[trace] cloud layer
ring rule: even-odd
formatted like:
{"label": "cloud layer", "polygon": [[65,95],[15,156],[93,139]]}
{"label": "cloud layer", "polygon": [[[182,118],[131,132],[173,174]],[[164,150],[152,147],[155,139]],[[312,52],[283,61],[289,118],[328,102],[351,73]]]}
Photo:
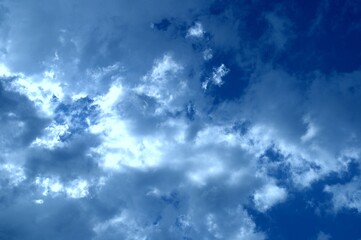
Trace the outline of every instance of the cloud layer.
{"label": "cloud layer", "polygon": [[[290,6],[285,3],[273,7],[266,4],[225,1],[157,1],[157,7],[146,1],[106,1],[78,1],[73,3],[13,0],[3,0],[0,9],[0,144],[2,151],[0,155],[0,238],[11,239],[270,239],[266,230],[260,228],[251,212],[267,215],[274,208],[287,201],[295,191],[302,191],[334,175],[341,177],[350,171],[351,164],[360,164],[361,110],[360,71],[356,68],[349,71],[324,71],[321,67],[302,71],[293,66],[293,58],[307,58],[295,49],[299,39],[306,37],[306,33],[291,14]],[[329,195],[336,214],[346,208],[360,210],[358,191],[361,180],[356,176],[349,181],[325,182],[323,190]],[[322,27],[327,16],[320,6],[319,18],[309,25],[311,33]],[[319,229],[314,239],[333,239]],[[294,56],[284,56],[293,50]],[[262,32],[253,29],[258,26]]]}

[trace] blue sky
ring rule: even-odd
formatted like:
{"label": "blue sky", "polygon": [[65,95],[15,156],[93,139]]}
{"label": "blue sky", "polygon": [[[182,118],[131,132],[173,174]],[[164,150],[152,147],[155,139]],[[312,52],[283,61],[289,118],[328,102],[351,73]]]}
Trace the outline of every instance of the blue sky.
{"label": "blue sky", "polygon": [[16,0],[0,0],[0,239],[86,239],[103,240],[122,239],[129,240],[178,239],[275,240],[300,239],[315,240],[361,240],[361,141],[361,4],[354,0],[342,1],[302,1],[160,0],[154,1],[78,0],[74,1]]}

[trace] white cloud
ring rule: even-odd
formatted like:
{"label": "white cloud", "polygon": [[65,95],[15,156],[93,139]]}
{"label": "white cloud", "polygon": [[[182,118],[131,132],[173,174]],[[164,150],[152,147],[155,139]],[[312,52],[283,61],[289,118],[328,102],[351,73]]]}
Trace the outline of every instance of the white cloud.
{"label": "white cloud", "polygon": [[[104,158],[100,166],[110,169],[120,170],[121,166],[142,167],[156,166],[162,162],[162,156],[164,151],[168,148],[168,144],[173,141],[184,141],[185,136],[181,133],[186,129],[183,120],[175,120],[164,118],[164,114],[174,111],[184,106],[182,95],[185,91],[186,87],[184,82],[177,77],[178,72],[182,70],[182,67],[174,61],[170,55],[165,54],[161,59],[155,61],[151,71],[143,77],[139,85],[133,88],[126,88],[122,86],[120,82],[114,82],[111,86],[109,90],[105,95],[97,97],[95,104],[99,105],[102,111],[97,124],[90,126],[91,133],[101,134],[103,138],[103,143],[97,148],[93,150]],[[150,135],[138,136],[134,133],[134,128],[139,127],[133,123],[140,120],[134,118],[138,118],[145,117],[144,122],[138,123],[147,125],[151,120],[158,121],[153,128],[158,128],[160,132],[154,136]],[[173,135],[163,135],[162,131],[167,129],[173,131]],[[126,110],[127,104],[130,104],[131,108]],[[155,133],[158,129],[152,129]],[[141,128],[145,126],[138,126]]]}
{"label": "white cloud", "polygon": [[70,185],[65,188],[65,191],[68,197],[69,196],[71,198],[82,198],[86,197],[89,193],[89,189],[88,191],[89,186],[88,182],[84,180],[80,179],[78,179],[76,180],[71,182]]}
{"label": "white cloud", "polygon": [[175,102],[180,98],[179,94],[183,94],[187,90],[186,82],[180,78],[178,74],[183,68],[181,65],[174,61],[170,55],[166,54],[160,60],[155,61],[154,65],[151,71],[143,77],[141,83],[134,89],[135,93],[139,94],[143,94],[147,96],[156,100],[161,106],[155,111],[161,113],[165,108],[171,110]]}
{"label": "white cloud", "polygon": [[42,147],[50,149],[52,149],[58,146],[62,146],[64,144],[63,143],[60,138],[64,135],[70,133],[68,130],[69,130],[69,126],[66,124],[56,124],[54,122],[44,129],[44,133],[43,136],[37,138],[32,142],[32,146],[38,147]]}
{"label": "white cloud", "polygon": [[40,205],[44,203],[44,200],[42,199],[37,199],[33,201],[35,202],[33,203]]}
{"label": "white cloud", "polygon": [[[58,195],[62,193],[66,195],[67,197],[77,199],[86,197],[89,193],[89,185],[87,181],[82,179],[76,179],[72,181],[65,185],[55,178],[43,177],[37,177],[34,183],[41,189],[42,193],[45,197],[49,195],[53,197],[57,197]],[[38,201],[35,203],[40,203],[42,201]]]}
{"label": "white cloud", "polygon": [[0,180],[2,179],[6,179],[8,182],[10,186],[17,186],[21,183],[26,180],[26,176],[23,167],[9,163],[5,163],[0,165],[0,171],[1,175]]}
{"label": "white cloud", "polygon": [[230,70],[223,64],[222,64],[218,67],[213,69],[212,76],[207,80],[202,83],[202,88],[206,90],[208,88],[208,84],[211,83],[217,86],[220,86],[224,84],[223,80],[222,78],[228,74]]}
{"label": "white cloud", "polygon": [[3,64],[0,64],[0,77],[8,77],[12,76],[12,74],[10,70]]}
{"label": "white cloud", "polygon": [[102,160],[100,162],[101,166],[107,169],[120,170],[122,166],[141,167],[147,167],[156,165],[159,163],[161,154],[159,147],[162,146],[162,142],[158,139],[148,138],[140,138],[134,137],[127,126],[126,122],[113,115],[102,118],[98,124],[91,127],[90,131],[103,135],[103,143],[98,147],[92,150],[96,153],[101,156]]}
{"label": "white cloud", "polygon": [[[0,69],[0,75],[18,77],[4,84],[8,95],[21,96],[18,106],[25,101],[25,106],[34,116],[27,112],[23,114],[10,106],[11,111],[6,108],[1,117],[7,121],[0,129],[2,135],[9,136],[15,126],[20,138],[37,124],[29,125],[27,117],[40,121],[35,113],[42,112],[46,119],[39,129],[30,135],[19,151],[13,147],[15,140],[0,141],[3,148],[2,159],[18,161],[20,170],[0,170],[5,175],[0,180],[6,187],[4,193],[9,199],[9,205],[0,215],[0,220],[5,219],[19,227],[17,237],[24,239],[146,239],[171,239],[176,236],[200,239],[222,236],[226,239],[265,239],[264,234],[259,233],[252,219],[242,207],[256,187],[262,186],[262,177],[249,174],[255,171],[254,156],[248,156],[239,144],[238,134],[226,132],[224,127],[207,117],[211,100],[204,96],[200,88],[199,78],[203,62],[212,59],[212,51],[205,51],[202,59],[202,50],[217,47],[211,44],[195,52],[191,43],[200,43],[205,33],[202,23],[195,23],[192,27],[181,32],[179,26],[171,26],[172,33],[166,32],[158,33],[155,28],[149,29],[149,23],[158,21],[168,16],[182,21],[193,18],[193,13],[188,9],[208,9],[209,2],[182,1],[161,1],[156,11],[151,10],[155,4],[144,1],[138,3],[130,2],[126,4],[115,1],[104,3],[83,0],[76,4],[56,1],[49,5],[38,1],[21,3],[7,2],[11,30],[8,37],[11,41],[4,43],[7,52],[2,57],[4,64]],[[220,85],[229,70],[222,64],[209,73],[211,84]],[[26,222],[38,222],[45,229],[28,228]],[[7,218],[14,212],[24,212],[23,218]],[[212,229],[207,223],[207,216],[212,216],[211,222],[216,228]],[[131,13],[130,8],[137,9],[140,18]],[[61,229],[65,233],[57,237],[55,228]],[[19,193],[16,197],[10,194],[15,187]],[[193,120],[185,115],[194,110]]]}
{"label": "white cloud", "polygon": [[12,76],[16,76],[18,77],[9,84],[6,89],[18,92],[28,97],[42,113],[46,116],[51,116],[57,104],[54,99],[55,96],[60,102],[64,98],[65,94],[64,94],[61,82],[58,79],[54,78],[54,72],[50,71],[45,71],[42,76],[27,76],[20,74],[12,73]]}
{"label": "white cloud", "polygon": [[218,68],[214,69],[211,80],[215,85],[220,86],[224,83],[223,82],[222,78],[229,73],[229,69],[223,64],[221,64]]}
{"label": "white cloud", "polygon": [[188,29],[187,36],[188,37],[202,38],[205,32],[204,33],[203,27],[201,23],[198,22],[196,23],[192,27]]}
{"label": "white cloud", "polygon": [[[199,239],[266,239],[243,207],[252,196],[256,208],[262,213],[287,200],[287,188],[278,186],[269,170],[287,166],[290,187],[306,187],[332,172],[344,172],[351,161],[359,161],[360,113],[346,110],[360,107],[359,73],[339,75],[330,79],[302,79],[258,63],[258,52],[249,49],[239,31],[244,28],[242,21],[234,21],[230,10],[213,16],[208,14],[211,2],[203,1],[160,1],[154,10],[154,2],[112,1],[102,2],[81,0],[75,4],[55,0],[51,5],[40,1],[25,2],[7,1],[9,34],[1,36],[1,55],[0,76],[4,78],[4,94],[0,94],[1,145],[1,183],[10,206],[0,213],[0,220],[7,219],[15,212],[24,212],[25,220],[11,220],[13,225],[19,226],[20,238],[30,231],[23,222],[49,222],[49,231],[57,232],[54,228],[62,225],[65,233],[80,235],[61,238],[78,239],[171,239],[177,236]],[[211,72],[203,72],[219,52],[236,54],[235,59],[226,59],[232,66],[253,71],[240,99],[215,104],[211,93],[199,91],[213,85],[220,88],[230,70],[225,64],[215,65]],[[333,201],[337,209],[345,207],[360,209],[357,190],[359,179],[348,184],[329,186],[324,190],[333,194]],[[265,15],[270,27],[265,37],[280,50],[286,47],[290,23],[276,14]],[[47,235],[35,227],[30,239],[56,239],[52,234]],[[169,18],[169,28],[163,31],[149,25]],[[86,109],[95,109],[93,114],[77,109],[69,111],[83,100]],[[62,121],[57,120],[56,107],[63,103]],[[241,121],[250,123],[240,131],[234,124]],[[48,119],[43,124],[37,114],[38,110]],[[185,23],[195,19],[200,20],[189,28]],[[272,150],[276,152],[276,160],[265,153]],[[209,78],[202,84],[200,79],[204,76]],[[16,197],[8,193],[19,192]]]}
{"label": "white cloud", "polygon": [[253,196],[253,200],[255,205],[258,210],[262,212],[266,211],[275,205],[286,200],[287,196],[287,193],[285,189],[273,184],[267,184],[260,189],[255,192]]}
{"label": "white cloud", "polygon": [[123,211],[122,213],[104,222],[100,222],[94,225],[94,230],[98,236],[94,239],[101,239],[105,236],[110,235],[117,236],[122,236],[126,239],[143,240],[147,239],[147,236],[151,230],[150,227],[146,228],[143,227],[132,218],[132,214],[127,211]]}
{"label": "white cloud", "polygon": [[114,112],[114,107],[116,107],[116,105],[121,97],[123,90],[123,88],[120,83],[114,82],[106,94],[102,96],[98,96],[95,100],[95,102],[94,104],[98,105],[104,113],[105,114],[111,114],[113,110]]}
{"label": "white cloud", "polygon": [[[299,187],[306,187],[332,172],[342,172],[347,171],[347,164],[354,159],[358,159],[359,154],[356,148],[357,143],[355,132],[359,132],[359,128],[354,124],[354,120],[359,118],[359,114],[350,112],[346,114],[343,109],[353,106],[360,100],[355,99],[358,92],[351,100],[346,89],[360,85],[353,80],[359,73],[334,77],[326,81],[318,79],[312,81],[307,92],[301,85],[300,80],[279,70],[267,70],[255,78],[244,97],[241,106],[242,111],[240,115],[253,122],[243,137],[242,145],[254,154],[260,156],[268,149],[273,149],[281,155],[283,161],[277,162],[262,163],[264,168],[273,167],[279,164],[289,167],[288,173],[295,185]],[[337,81],[340,77],[344,81]],[[342,91],[335,89],[343,89]]]}
{"label": "white cloud", "polygon": [[332,202],[335,210],[338,211],[343,209],[344,208],[356,209],[359,212],[361,212],[361,192],[360,188],[361,184],[360,178],[356,177],[350,182],[345,184],[327,185],[324,190],[324,191],[332,194]]}
{"label": "white cloud", "polygon": [[101,108],[101,114],[97,124],[90,126],[90,132],[101,135],[103,139],[102,144],[93,150],[93,151],[101,156],[103,160],[100,164],[103,167],[107,169],[120,170],[122,166],[130,166],[134,167],[149,166],[155,165],[159,160],[160,152],[158,147],[161,143],[160,139],[146,138],[148,137],[138,138],[132,134],[129,123],[126,119],[122,119],[118,114],[117,105],[122,101],[127,98],[127,95],[122,95],[123,87],[118,83],[111,86],[108,93],[98,98],[96,102]]}

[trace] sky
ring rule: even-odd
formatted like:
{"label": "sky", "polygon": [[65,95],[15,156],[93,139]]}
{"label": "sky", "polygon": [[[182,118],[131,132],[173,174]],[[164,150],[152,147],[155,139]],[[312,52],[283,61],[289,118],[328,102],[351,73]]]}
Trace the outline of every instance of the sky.
{"label": "sky", "polygon": [[361,240],[361,3],[356,0],[274,0],[270,1],[248,0],[136,0],[79,0],[69,1],[51,0],[0,0],[0,240],[71,239],[110,240],[210,240],[214,239],[237,240]]}

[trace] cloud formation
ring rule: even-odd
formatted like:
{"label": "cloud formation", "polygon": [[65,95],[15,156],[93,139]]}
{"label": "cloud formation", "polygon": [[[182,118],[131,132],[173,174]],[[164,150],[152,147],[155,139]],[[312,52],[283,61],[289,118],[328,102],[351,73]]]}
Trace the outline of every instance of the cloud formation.
{"label": "cloud formation", "polygon": [[[348,208],[360,211],[358,191],[361,179],[357,176],[348,181],[341,178],[349,169],[351,164],[360,164],[361,100],[360,70],[333,72],[305,68],[303,72],[292,65],[294,58],[306,58],[296,49],[298,38],[305,37],[286,2],[273,7],[266,4],[226,1],[158,1],[156,9],[153,2],[79,1],[70,3],[41,1],[0,1],[0,147],[0,189],[0,238],[9,239],[248,239],[271,239],[270,232],[259,227],[257,214],[266,216],[293,197],[294,192],[301,192],[334,175],[339,176],[340,182],[324,183],[324,192],[331,196],[329,202],[338,211]],[[320,28],[326,15],[322,15],[310,28],[309,35]],[[318,229],[316,239],[327,239],[331,236]]]}

